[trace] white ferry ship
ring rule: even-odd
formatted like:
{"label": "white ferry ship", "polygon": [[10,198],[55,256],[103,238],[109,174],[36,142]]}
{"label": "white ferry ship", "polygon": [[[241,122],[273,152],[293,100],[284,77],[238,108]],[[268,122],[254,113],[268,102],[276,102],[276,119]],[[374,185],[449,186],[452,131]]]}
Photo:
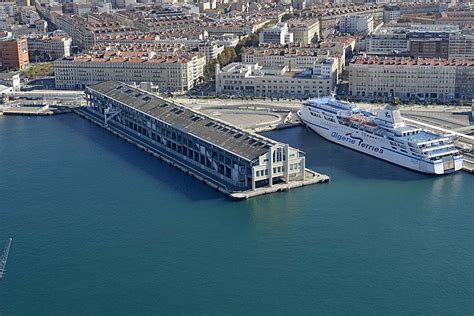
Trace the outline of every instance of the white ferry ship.
{"label": "white ferry ship", "polygon": [[463,164],[463,157],[454,146],[452,141],[449,137],[425,131],[413,126],[405,124],[398,108],[392,105],[388,105],[376,115],[368,111],[363,110],[352,104],[338,101],[331,97],[306,100],[298,114],[303,123],[323,137],[331,141],[407,168],[426,173],[439,174],[447,174],[461,169]]}

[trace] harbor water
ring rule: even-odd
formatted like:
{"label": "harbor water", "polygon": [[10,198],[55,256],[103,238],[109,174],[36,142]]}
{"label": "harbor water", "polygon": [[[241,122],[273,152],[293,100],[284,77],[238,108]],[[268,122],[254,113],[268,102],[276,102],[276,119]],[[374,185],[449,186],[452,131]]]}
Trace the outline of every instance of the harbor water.
{"label": "harbor water", "polygon": [[9,237],[13,237],[5,275],[0,281],[0,315],[101,314],[229,314],[451,314],[472,315],[474,311],[474,176],[463,172],[445,176],[433,176],[416,173],[328,142],[306,128],[294,128],[268,133],[269,137],[286,142],[306,152],[308,167],[331,176],[331,183],[315,185],[238,202],[229,201],[225,196],[74,114],[53,117],[0,117],[0,249]]}

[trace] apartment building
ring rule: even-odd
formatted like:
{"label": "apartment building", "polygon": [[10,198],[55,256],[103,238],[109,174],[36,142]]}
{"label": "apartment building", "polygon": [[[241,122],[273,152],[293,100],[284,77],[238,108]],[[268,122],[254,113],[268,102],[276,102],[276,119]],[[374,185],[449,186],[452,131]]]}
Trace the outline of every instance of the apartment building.
{"label": "apartment building", "polygon": [[239,20],[235,19],[231,21],[219,21],[220,16],[214,20],[217,21],[204,23],[200,25],[200,30],[207,32],[211,36],[221,36],[227,34],[232,34],[235,36],[244,36],[255,32],[263,28],[270,21],[268,17],[264,16],[255,17],[251,17],[247,19],[241,19]]}
{"label": "apartment building", "polygon": [[306,20],[298,19],[292,19],[287,21],[289,28],[289,32],[293,33],[293,39],[295,44],[308,45],[312,43],[313,39],[318,40],[320,39],[320,33],[319,20],[315,19],[304,19]]}
{"label": "apartment building", "polygon": [[72,43],[84,49],[90,48],[95,44],[95,40],[96,36],[92,31],[88,29],[87,21],[83,18],[76,16],[66,16],[60,15],[55,21],[56,26],[61,30],[67,33],[72,39]]}
{"label": "apartment building", "polygon": [[435,22],[437,24],[448,24],[457,25],[460,27],[474,26],[474,11],[466,11],[463,10],[459,11],[455,11],[441,12],[440,17],[436,17]]}
{"label": "apartment building", "polygon": [[402,55],[414,57],[439,58],[453,58],[460,59],[473,58],[474,54],[474,45],[473,40],[474,36],[463,32],[458,26],[452,25],[412,25],[408,27],[383,27],[378,30],[366,38],[366,53],[373,55]]}
{"label": "apartment building", "polygon": [[338,72],[341,73],[345,67],[346,55],[351,55],[354,51],[356,44],[357,37],[353,36],[345,35],[332,35],[327,37],[319,44],[321,52],[320,54],[332,57],[337,57],[339,65],[338,68]]}
{"label": "apartment building", "polygon": [[41,18],[37,11],[36,11],[34,7],[20,7],[18,11],[20,11],[18,13],[19,21],[24,24],[30,25],[30,26],[34,25],[37,20]]}
{"label": "apartment building", "polygon": [[71,37],[67,36],[32,36],[27,39],[28,43],[28,47],[30,55],[35,54],[42,53],[50,57],[48,59],[56,59],[70,56],[72,41]]}
{"label": "apartment building", "polygon": [[385,24],[393,22],[397,22],[401,17],[401,9],[399,5],[395,5],[391,4],[393,5],[386,5],[384,6],[383,15],[383,21]]}
{"label": "apartment building", "polygon": [[83,55],[59,59],[54,62],[55,78],[56,87],[60,89],[80,89],[86,86],[109,80],[117,80],[128,83],[150,82],[155,85],[159,86],[160,91],[180,94],[184,93],[193,88],[203,74],[206,60],[205,57],[197,54],[188,54],[169,56],[160,56],[150,53],[140,56],[129,54],[117,54],[110,56],[99,56]]}
{"label": "apartment building", "polygon": [[91,48],[96,42],[96,38],[105,35],[126,35],[136,32],[125,20],[119,20],[116,16],[108,14],[99,14],[97,15],[90,15],[86,18],[74,15],[75,16],[67,16],[63,15],[58,17],[55,21],[56,26],[68,34],[72,38],[73,44],[85,49]]}
{"label": "apartment building", "polygon": [[3,1],[1,2],[0,3],[0,20],[5,20],[9,17],[13,17],[16,15],[17,11],[17,7],[15,2],[13,1]]}
{"label": "apartment building", "polygon": [[340,32],[349,34],[353,35],[358,34],[369,34],[373,32],[374,28],[374,17],[370,15],[347,15],[341,17],[338,24],[338,28]]}
{"label": "apartment building", "polygon": [[287,23],[278,23],[275,25],[265,29],[260,33],[259,38],[259,43],[262,44],[280,44],[280,45],[293,43],[294,39],[293,33],[289,32],[289,28]]}
{"label": "apartment building", "polygon": [[445,33],[431,34],[433,33],[416,33],[409,35],[409,55],[413,57],[440,58],[448,58],[449,34]]}
{"label": "apartment building", "polygon": [[400,6],[401,15],[416,14],[436,13],[440,13],[442,10],[442,5],[438,2],[405,2],[399,4]]}
{"label": "apartment building", "polygon": [[449,45],[448,52],[449,58],[470,59],[474,59],[474,34],[450,34],[449,39]]}
{"label": "apartment building", "polygon": [[334,90],[337,80],[337,60],[333,58],[321,58],[319,62],[314,64],[313,67],[297,72],[288,71],[287,67],[265,67],[258,64],[236,63],[231,63],[219,71],[216,75],[216,90],[217,94],[232,95],[261,96],[274,97],[293,97],[304,98],[328,95]]}
{"label": "apartment building", "polygon": [[377,99],[389,99],[397,97],[403,100],[427,101],[450,101],[458,99],[472,99],[474,86],[474,60],[459,60],[447,59],[387,57],[383,58],[375,57],[358,57],[349,64],[349,95],[357,98],[370,100]]}
{"label": "apartment building", "polygon": [[200,54],[206,56],[206,60],[209,61],[217,58],[219,54],[223,52],[225,47],[223,46],[225,45],[219,45],[215,43],[211,42],[204,42],[199,44],[198,49]]}
{"label": "apartment building", "polygon": [[27,39],[20,39],[9,37],[5,37],[0,39],[0,70],[23,70],[29,66],[28,50]]}
{"label": "apartment building", "polygon": [[398,53],[408,52],[409,48],[408,40],[407,35],[405,29],[397,28],[381,28],[381,29],[368,36],[366,39],[366,53],[371,54],[380,55],[384,55]]}
{"label": "apartment building", "polygon": [[291,0],[291,4],[294,9],[298,10],[302,10],[306,8],[306,0]]}
{"label": "apartment building", "polygon": [[384,8],[380,5],[368,3],[364,5],[350,5],[346,4],[342,7],[329,7],[325,8],[320,6],[312,6],[309,10],[305,10],[299,14],[303,17],[312,18],[317,18],[320,23],[320,31],[322,32],[336,27],[340,19],[345,16],[352,15],[360,15],[373,16],[375,22],[383,22],[383,14]]}
{"label": "apartment building", "polygon": [[39,19],[34,22],[35,30],[36,32],[41,34],[42,32],[43,34],[46,33],[48,30],[48,23],[47,21],[42,19]]}
{"label": "apartment building", "polygon": [[284,48],[278,47],[270,47],[262,47],[248,50],[242,54],[242,62],[249,64],[258,64],[265,67],[286,67],[291,71],[296,69],[300,70],[312,67],[312,65],[320,59],[320,50],[315,48],[295,47]]}
{"label": "apartment building", "polygon": [[468,101],[470,100],[474,100],[474,59],[469,59],[459,63],[458,67],[456,68],[455,91],[455,95],[456,99]]}

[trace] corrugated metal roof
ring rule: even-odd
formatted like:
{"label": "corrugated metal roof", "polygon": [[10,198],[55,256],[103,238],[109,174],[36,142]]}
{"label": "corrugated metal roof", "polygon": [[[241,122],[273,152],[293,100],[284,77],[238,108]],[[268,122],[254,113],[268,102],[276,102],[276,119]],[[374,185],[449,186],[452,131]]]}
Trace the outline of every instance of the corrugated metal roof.
{"label": "corrugated metal roof", "polygon": [[107,81],[88,87],[88,89],[98,92],[117,101],[147,114],[189,134],[213,144],[234,154],[247,160],[251,161],[266,153],[270,147],[276,143],[267,138],[252,134],[232,125],[216,120],[209,116],[163,99],[154,95],[120,82],[112,81]]}

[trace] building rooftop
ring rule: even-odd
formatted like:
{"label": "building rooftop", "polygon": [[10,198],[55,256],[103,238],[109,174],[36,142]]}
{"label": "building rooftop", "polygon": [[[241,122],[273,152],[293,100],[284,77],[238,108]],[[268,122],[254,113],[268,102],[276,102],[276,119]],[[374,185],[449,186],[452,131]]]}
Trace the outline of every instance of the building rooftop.
{"label": "building rooftop", "polygon": [[176,63],[187,63],[191,61],[194,57],[199,56],[199,54],[188,53],[168,55],[157,55],[149,52],[143,51],[136,51],[130,50],[132,51],[107,52],[103,54],[96,54],[90,55],[86,54],[73,56],[69,57],[65,57],[61,60],[67,61],[82,62],[120,62],[141,63],[145,62],[152,63],[165,63],[169,64]]}
{"label": "building rooftop", "polygon": [[416,58],[394,57],[369,57],[359,56],[353,60],[352,64],[365,64],[388,65],[408,65],[431,66],[465,66],[474,67],[474,59],[468,59],[464,60],[452,59],[425,58]]}
{"label": "building rooftop", "polygon": [[257,48],[247,48],[244,54],[248,55],[265,56],[318,56],[320,50],[313,46],[293,46],[281,47],[280,45],[270,44],[262,45]]}
{"label": "building rooftop", "polygon": [[288,23],[288,24],[290,28],[304,27],[308,27],[312,26],[317,23],[319,23],[319,20],[317,19],[310,19],[293,18],[285,22]]}
{"label": "building rooftop", "polygon": [[378,10],[383,10],[382,5],[372,4],[366,4],[364,5],[346,5],[338,7],[325,7],[321,8],[321,6],[314,6],[306,10],[301,13],[302,16],[317,17],[330,17],[360,13],[365,13],[366,11],[370,11],[380,9]]}
{"label": "building rooftop", "polygon": [[190,109],[181,105],[175,104],[164,99],[117,81],[107,81],[88,87],[91,90],[96,91],[150,116],[158,119],[178,129],[215,145],[249,161],[253,161],[267,152],[269,148],[277,143],[262,136],[251,134],[243,130]]}

